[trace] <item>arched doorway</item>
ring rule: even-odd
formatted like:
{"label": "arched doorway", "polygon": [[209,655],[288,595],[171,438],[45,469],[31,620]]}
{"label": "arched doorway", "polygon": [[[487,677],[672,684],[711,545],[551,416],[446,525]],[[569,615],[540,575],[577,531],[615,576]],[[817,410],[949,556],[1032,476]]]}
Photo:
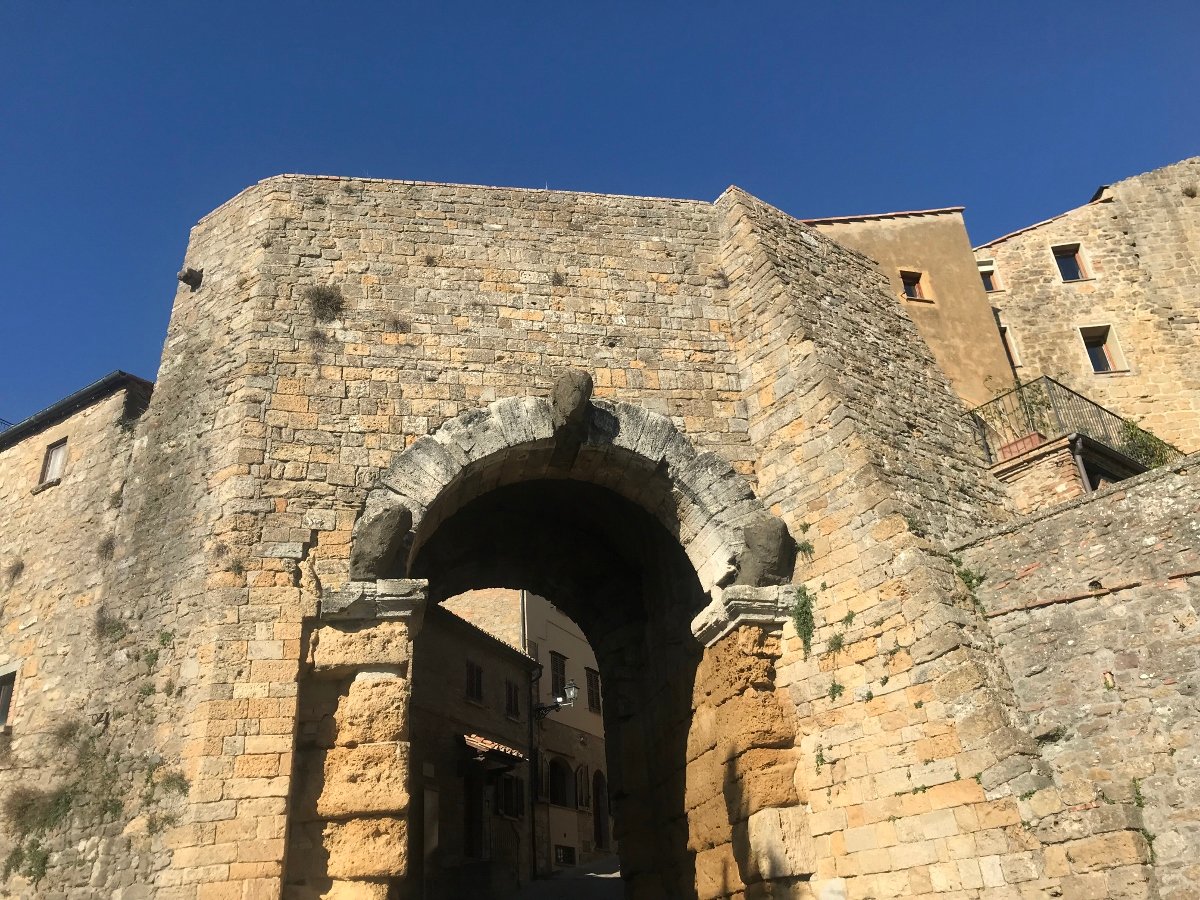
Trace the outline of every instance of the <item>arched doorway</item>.
{"label": "arched doorway", "polygon": [[[551,599],[581,628],[594,651],[605,689],[606,783],[623,876],[629,896],[672,898],[735,894],[743,883],[768,877],[756,867],[743,823],[751,816],[796,803],[791,778],[756,779],[752,772],[767,763],[785,773],[794,766],[787,751],[794,736],[774,694],[772,664],[795,547],[781,522],[764,510],[743,478],[714,453],[698,453],[668,419],[630,405],[588,400],[590,382],[565,378],[550,401],[515,397],[461,416],[415,442],[390,466],[355,525],[349,560],[350,583],[321,594],[321,623],[313,635],[315,676],[343,681],[326,689],[335,725],[353,722],[369,691],[375,704],[406,704],[413,673],[403,635],[419,644],[422,609],[467,591],[488,588],[529,590]],[[316,802],[306,810],[308,840],[329,852],[327,866],[315,856],[311,874],[297,874],[297,883],[387,884],[412,887],[413,865],[399,857],[380,858],[403,834],[417,834],[421,817],[398,788],[381,803],[368,786],[387,777],[408,779],[428,763],[398,728],[382,734],[367,720],[374,761],[396,750],[395,776],[333,733],[331,751],[315,750],[312,765],[324,765],[324,784],[313,778]],[[348,775],[329,765],[334,756],[363,763]],[[470,744],[488,760],[505,751],[484,740]],[[385,678],[381,691],[366,685]]]}
{"label": "arched doorway", "polygon": [[[411,574],[428,581],[430,604],[476,589],[496,587],[525,588],[552,599],[584,632],[595,653],[605,691],[604,728],[623,878],[643,884],[643,892],[684,899],[694,891],[694,863],[688,847],[684,773],[696,670],[702,651],[691,632],[691,622],[708,601],[693,569],[674,537],[643,509],[602,486],[568,479],[534,479],[493,489],[472,500],[436,525],[431,534],[417,534]],[[576,773],[560,759],[549,759],[547,787],[551,804],[575,808]],[[414,764],[426,765],[423,747],[413,746]]]}

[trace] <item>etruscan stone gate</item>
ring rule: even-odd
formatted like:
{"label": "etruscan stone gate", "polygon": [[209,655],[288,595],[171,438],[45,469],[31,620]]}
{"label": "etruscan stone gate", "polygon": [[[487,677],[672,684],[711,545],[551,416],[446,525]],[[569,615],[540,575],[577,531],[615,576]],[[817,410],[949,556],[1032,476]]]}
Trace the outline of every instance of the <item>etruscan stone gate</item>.
{"label": "etruscan stone gate", "polygon": [[[595,650],[604,683],[610,793],[627,895],[634,898],[1151,896],[1188,864],[1152,864],[1140,799],[1089,795],[1059,766],[1014,685],[1029,672],[997,649],[995,624],[971,574],[972,534],[1004,535],[1013,516],[978,456],[959,401],[872,263],[733,187],[714,203],[283,175],[250,188],[202,220],[193,233],[150,408],[121,429],[110,470],[89,499],[113,542],[93,566],[57,562],[11,583],[8,610],[53,592],[87,614],[43,617],[3,637],[12,653],[37,660],[24,732],[12,734],[22,778],[50,789],[65,780],[58,722],[69,715],[110,763],[119,803],[91,811],[87,799],[39,839],[54,850],[41,883],[13,875],[13,895],[154,897],[160,900],[379,900],[419,895],[413,873],[409,715],[413,651],[427,606],[474,587],[524,587],[548,597],[579,623]],[[165,772],[179,772],[187,787],[176,800],[151,791]],[[91,629],[96,609],[121,628]],[[76,562],[95,542],[73,536]]]}

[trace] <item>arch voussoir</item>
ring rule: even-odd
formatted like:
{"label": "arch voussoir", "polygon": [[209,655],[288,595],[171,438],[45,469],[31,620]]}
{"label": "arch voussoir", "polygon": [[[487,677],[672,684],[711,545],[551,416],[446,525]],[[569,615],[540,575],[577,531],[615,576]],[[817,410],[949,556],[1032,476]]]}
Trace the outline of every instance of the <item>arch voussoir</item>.
{"label": "arch voussoir", "polygon": [[[736,583],[776,583],[789,577],[791,539],[782,523],[766,528],[763,523],[772,518],[757,499],[749,483],[724,458],[710,451],[700,452],[668,417],[636,405],[610,400],[592,400],[586,404],[586,419],[578,436],[566,435],[551,402],[543,398],[509,397],[459,415],[405,448],[379,480],[383,490],[373,491],[353,533],[352,578],[377,574],[392,564],[398,545],[382,536],[387,527],[406,523],[411,532],[438,522],[475,497],[515,481],[542,478],[572,478],[606,487],[647,509],[677,537],[707,592]],[[578,441],[564,454],[563,441]]]}

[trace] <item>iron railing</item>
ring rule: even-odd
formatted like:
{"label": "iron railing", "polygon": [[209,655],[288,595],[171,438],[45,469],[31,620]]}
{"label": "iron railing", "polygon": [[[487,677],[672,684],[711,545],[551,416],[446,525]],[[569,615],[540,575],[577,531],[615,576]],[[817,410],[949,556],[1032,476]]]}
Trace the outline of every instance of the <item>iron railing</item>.
{"label": "iron railing", "polygon": [[1048,377],[1044,376],[1017,387],[972,410],[969,416],[990,464],[1014,457],[1045,442],[1073,433],[1081,434],[1109,447],[1148,469],[1172,463],[1183,456],[1181,451],[1142,428]]}
{"label": "iron railing", "polygon": [[15,423],[9,421],[4,419],[0,418],[0,432],[12,427]]}

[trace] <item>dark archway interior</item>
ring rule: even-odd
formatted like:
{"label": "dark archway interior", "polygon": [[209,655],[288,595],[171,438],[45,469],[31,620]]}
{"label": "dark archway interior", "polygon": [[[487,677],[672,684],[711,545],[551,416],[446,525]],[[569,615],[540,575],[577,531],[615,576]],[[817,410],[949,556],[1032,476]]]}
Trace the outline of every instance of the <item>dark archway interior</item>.
{"label": "dark archway interior", "polygon": [[689,852],[684,798],[687,737],[691,719],[694,681],[701,650],[690,630],[690,622],[708,600],[677,540],[645,510],[608,490],[588,483],[560,480],[532,480],[498,488],[466,504],[427,535],[417,535],[419,549],[410,569],[413,577],[429,579],[431,601],[439,601],[469,590],[496,587],[530,590],[547,598],[580,625],[596,655],[605,687],[604,722],[614,828],[628,893],[641,897],[686,898],[695,896],[693,855]]}

